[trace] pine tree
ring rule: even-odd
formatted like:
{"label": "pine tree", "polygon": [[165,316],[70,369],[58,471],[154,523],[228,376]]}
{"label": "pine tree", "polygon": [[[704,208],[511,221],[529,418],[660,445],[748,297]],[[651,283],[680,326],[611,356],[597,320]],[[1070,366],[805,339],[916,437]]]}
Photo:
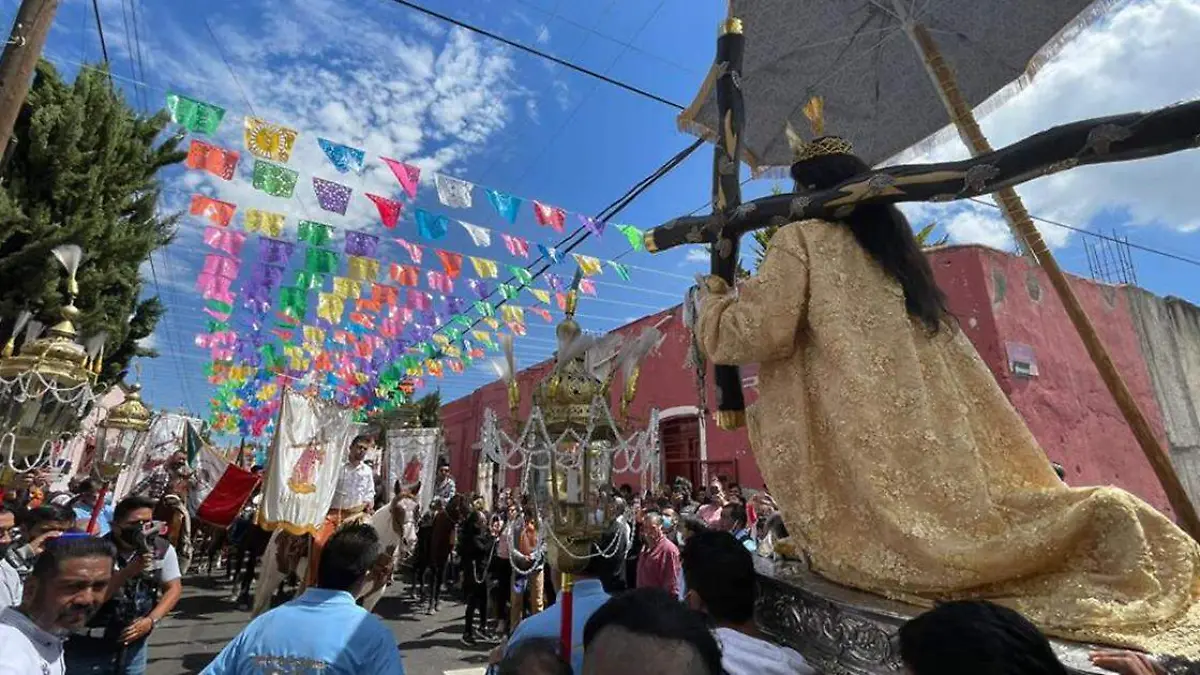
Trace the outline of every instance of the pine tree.
{"label": "pine tree", "polygon": [[83,67],[72,85],[65,82],[51,65],[43,61],[38,67],[36,77],[13,133],[17,142],[6,167],[0,198],[0,321],[0,338],[7,339],[11,318],[24,308],[45,320],[55,320],[65,299],[61,270],[51,259],[51,249],[61,244],[77,243],[85,253],[78,277],[81,292],[75,303],[83,313],[77,325],[83,337],[107,330],[105,367],[100,380],[115,381],[133,356],[156,357],[155,351],[139,347],[137,341],[150,335],[166,309],[156,296],[139,300],[142,284],[138,269],[153,251],[171,242],[179,215],[164,215],[157,210],[161,189],[157,176],[159,170],[181,162],[187,155],[179,149],[180,137],[159,140],[170,118],[164,111],[149,117],[140,115],[112,87],[106,71]]}

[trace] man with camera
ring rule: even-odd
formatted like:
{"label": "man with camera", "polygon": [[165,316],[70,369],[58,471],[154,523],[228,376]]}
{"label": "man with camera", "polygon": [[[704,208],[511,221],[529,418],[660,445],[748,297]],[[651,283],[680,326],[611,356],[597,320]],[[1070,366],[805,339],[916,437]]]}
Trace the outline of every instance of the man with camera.
{"label": "man with camera", "polygon": [[[73,528],[74,524],[73,514],[69,508],[61,506],[45,505],[25,511],[19,522],[21,536],[0,545],[0,608],[19,605],[22,599],[24,582],[31,572],[38,556],[48,542]],[[6,520],[12,514],[3,514],[0,519]]]}
{"label": "man with camera", "polygon": [[146,667],[146,639],[156,626],[174,607],[182,591],[179,563],[175,549],[161,536],[162,524],[153,520],[154,500],[139,496],[130,496],[118,503],[114,510],[112,531],[107,537],[114,545],[117,552],[114,574],[108,588],[107,600],[85,628],[74,632],[66,645],[67,670],[74,675],[143,675]]}

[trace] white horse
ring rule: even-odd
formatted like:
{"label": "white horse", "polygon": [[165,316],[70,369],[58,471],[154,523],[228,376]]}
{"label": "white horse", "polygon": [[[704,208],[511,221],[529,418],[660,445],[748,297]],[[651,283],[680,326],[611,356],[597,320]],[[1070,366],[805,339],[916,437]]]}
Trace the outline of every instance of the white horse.
{"label": "white horse", "polygon": [[[308,567],[308,553],[281,556],[281,546],[304,546],[296,541],[299,537],[287,533],[282,530],[275,530],[272,534],[262,558],[262,568],[254,595],[253,616],[257,617],[270,608],[270,601],[289,574],[294,572],[301,578],[302,586]],[[387,508],[378,510],[367,522],[377,532],[384,550],[392,552],[392,567],[403,555],[407,555],[411,544],[405,536],[405,524],[408,519],[408,513],[401,505],[401,496],[397,494]],[[359,596],[359,602],[367,611],[372,611],[391,581],[389,576],[386,583],[376,590]]]}

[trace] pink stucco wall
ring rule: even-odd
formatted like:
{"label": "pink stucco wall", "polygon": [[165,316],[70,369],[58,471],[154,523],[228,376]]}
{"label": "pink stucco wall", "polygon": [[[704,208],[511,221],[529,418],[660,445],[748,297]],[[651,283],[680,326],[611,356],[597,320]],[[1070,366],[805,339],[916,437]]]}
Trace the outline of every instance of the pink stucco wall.
{"label": "pink stucco wall", "polygon": [[[1043,272],[1024,259],[981,246],[951,246],[932,251],[929,257],[952,312],[1050,457],[1065,466],[1068,482],[1076,485],[1113,484],[1129,490],[1171,515],[1159,484],[1091,362]],[[693,373],[684,366],[690,339],[674,308],[626,325],[619,330],[634,334],[670,315],[660,327],[666,336],[657,353],[644,364],[632,416],[644,420],[650,411],[699,405]],[[1073,279],[1073,285],[1153,428],[1163,437],[1161,418],[1124,294],[1083,279]],[[498,382],[444,406],[443,415],[452,468],[460,485],[475,485],[477,455],[474,449],[484,409],[490,407],[502,414],[507,412],[506,392]],[[733,461],[736,480],[747,487],[763,487],[745,430],[720,431],[710,417],[705,422],[707,459],[711,462]],[[1028,379],[1010,373],[1006,344],[1017,343],[1031,347],[1039,373]],[[522,416],[528,413],[528,394],[544,372],[545,364],[521,372]],[[744,381],[753,384],[755,368],[743,368]],[[746,389],[749,402],[755,399],[753,386]],[[716,402],[710,381],[707,401]],[[614,383],[614,403],[623,383]]]}
{"label": "pink stucco wall", "polygon": [[[1004,390],[1048,455],[1065,467],[1068,482],[1077,485],[1118,485],[1136,494],[1168,514],[1172,514],[1159,483],[1097,371],[1044,272],[1028,259],[979,246],[948,247],[930,254],[936,274],[954,312]],[[1161,440],[1165,440],[1162,421],[1125,295],[1113,287],[1074,277],[1071,284],[1119,370]],[[1011,372],[1005,345],[1012,343],[1030,346],[1038,368],[1037,377],[1024,377]]]}

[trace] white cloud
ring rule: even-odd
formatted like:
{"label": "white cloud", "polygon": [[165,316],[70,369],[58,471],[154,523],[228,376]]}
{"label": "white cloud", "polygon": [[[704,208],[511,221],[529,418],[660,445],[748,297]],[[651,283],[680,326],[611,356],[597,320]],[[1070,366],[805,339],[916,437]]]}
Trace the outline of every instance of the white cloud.
{"label": "white cloud", "polygon": [[546,44],[550,42],[551,34],[547,25],[543,24],[538,28],[535,40],[539,44]]}
{"label": "white cloud", "polygon": [[685,256],[684,261],[689,264],[704,263],[710,262],[710,253],[706,248],[700,247],[689,247]]}
{"label": "white cloud", "polygon": [[[1104,22],[1081,33],[1027,88],[980,122],[993,147],[1000,147],[1061,123],[1138,110],[1149,110],[1200,96],[1200,68],[1185,67],[1180,55],[1193,52],[1200,29],[1200,5],[1192,0],[1152,0],[1127,3]],[[1200,227],[1200,190],[1194,189],[1195,159],[1192,153],[1180,153],[1166,157],[1075,169],[1019,186],[1018,191],[1032,214],[1082,228],[1104,213],[1125,213],[1127,225],[1164,227],[1188,233]],[[914,223],[937,220],[945,225],[953,241],[1011,245],[998,210],[966,202],[948,205],[921,204],[903,207]],[[942,161],[965,157],[968,151],[956,138],[914,160],[910,157],[899,161]],[[1036,224],[1052,247],[1062,247],[1070,241],[1070,231],[1040,222]]]}
{"label": "white cloud", "polygon": [[152,332],[151,334],[137,341],[138,346],[144,349],[156,349],[158,346],[157,332]]}

